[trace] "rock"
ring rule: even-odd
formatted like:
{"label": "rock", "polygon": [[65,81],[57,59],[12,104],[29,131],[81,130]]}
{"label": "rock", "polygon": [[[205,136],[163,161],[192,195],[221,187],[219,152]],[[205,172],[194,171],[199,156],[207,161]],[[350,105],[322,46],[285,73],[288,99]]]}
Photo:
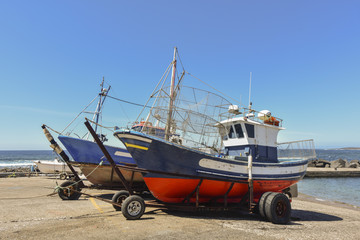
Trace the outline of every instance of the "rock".
{"label": "rock", "polygon": [[349,168],[358,168],[359,166],[359,164],[357,163],[350,163],[348,167]]}
{"label": "rock", "polygon": [[0,172],[6,172],[4,173],[11,172],[17,172],[28,173],[30,170],[30,168],[26,167],[8,167],[0,169]]}
{"label": "rock", "polygon": [[326,160],[322,159],[315,159],[317,160],[313,160],[308,163],[308,167],[317,167],[319,168],[330,167],[330,162]]}
{"label": "rock", "polygon": [[351,160],[348,167],[351,168],[356,168],[360,167],[360,160]]}
{"label": "rock", "polygon": [[340,158],[341,159],[339,159],[332,161],[331,162],[331,168],[344,168],[348,166],[350,164],[347,161]]}
{"label": "rock", "polygon": [[318,160],[312,160],[308,162],[308,167],[316,167],[316,161]]}
{"label": "rock", "polygon": [[352,163],[356,163],[360,165],[360,160],[352,160],[351,159],[350,164]]}

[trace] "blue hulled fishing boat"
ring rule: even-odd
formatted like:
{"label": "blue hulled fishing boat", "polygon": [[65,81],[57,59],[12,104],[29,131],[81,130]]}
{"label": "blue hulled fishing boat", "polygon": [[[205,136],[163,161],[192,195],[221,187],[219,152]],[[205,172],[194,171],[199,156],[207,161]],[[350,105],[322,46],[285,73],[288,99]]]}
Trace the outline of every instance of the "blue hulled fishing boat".
{"label": "blue hulled fishing boat", "polygon": [[[145,123],[155,123],[156,127],[165,128],[165,135],[163,139],[152,134],[151,129],[145,127],[139,132],[131,130],[117,130],[114,135],[122,141],[140,169],[148,170],[143,172],[144,181],[155,198],[166,203],[197,202],[216,202],[226,196],[228,201],[240,203],[250,197],[250,204],[257,204],[261,210],[270,211],[275,207],[265,208],[265,201],[275,201],[279,206],[275,216],[289,222],[289,213],[290,204],[284,194],[272,194],[276,192],[281,193],[304,177],[309,160],[316,157],[312,140],[301,141],[279,144],[277,138],[279,131],[284,129],[282,125],[282,119],[276,117],[266,110],[258,112],[252,109],[251,104],[246,108],[240,108],[218,94],[195,88],[190,88],[183,85],[183,78],[187,74],[185,70],[178,75],[176,71],[176,62],[177,49],[172,62],[172,75],[169,88],[162,88],[154,92],[151,96],[156,96],[154,103],[150,111],[146,116]],[[165,86],[165,81],[157,86]],[[179,80],[175,86],[176,75]]]}

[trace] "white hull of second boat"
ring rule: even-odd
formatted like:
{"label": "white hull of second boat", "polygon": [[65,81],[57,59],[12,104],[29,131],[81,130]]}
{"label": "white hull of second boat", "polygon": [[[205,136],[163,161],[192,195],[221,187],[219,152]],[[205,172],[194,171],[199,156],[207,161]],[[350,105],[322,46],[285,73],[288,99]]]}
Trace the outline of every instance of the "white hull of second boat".
{"label": "white hull of second boat", "polygon": [[[66,172],[67,173],[72,174],[71,170],[70,169],[64,162],[61,162],[57,160],[53,161],[40,160],[38,161],[34,161],[34,162],[39,170],[43,173],[62,173]],[[77,173],[81,173],[80,169],[77,167],[73,167],[74,169]]]}

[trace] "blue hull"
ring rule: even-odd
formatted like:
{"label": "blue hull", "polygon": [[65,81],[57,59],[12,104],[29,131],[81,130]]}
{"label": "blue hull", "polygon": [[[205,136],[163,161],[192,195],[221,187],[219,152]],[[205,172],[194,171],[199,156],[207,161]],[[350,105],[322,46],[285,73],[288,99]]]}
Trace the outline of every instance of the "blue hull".
{"label": "blue hull", "polygon": [[[96,143],[91,141],[65,136],[59,136],[58,138],[65,147],[75,161],[79,163],[84,163],[99,164],[103,159],[103,165],[110,165],[109,161],[105,158],[103,153],[99,147]],[[125,164],[136,164],[135,162],[127,150],[122,148],[107,146],[105,144],[105,147],[109,153],[116,164],[124,165]]]}
{"label": "blue hull", "polygon": [[[162,139],[131,131],[120,131],[113,134],[123,142],[139,167],[148,170],[148,173],[143,173],[144,180],[148,188],[155,198],[161,201],[171,203],[180,203],[188,200],[191,202],[207,202],[225,197],[225,195],[234,202],[240,202],[249,191],[248,178],[248,166],[247,159],[240,160],[217,157],[217,156],[194,150],[190,148],[168,142]],[[253,162],[253,188],[254,198],[257,201],[264,192],[279,192],[294,184],[302,178],[305,174],[307,165],[307,161],[294,161],[283,163],[267,163]],[[198,189],[198,199],[196,199],[194,194],[196,189]]]}
{"label": "blue hull", "polygon": [[[185,147],[170,143],[158,138],[153,137],[136,132],[118,132],[114,134],[126,145],[128,150],[138,166],[148,170],[159,171],[170,174],[165,177],[172,178],[171,174],[181,174],[191,176],[196,178],[200,177],[211,177],[228,181],[248,181],[247,160],[234,160],[221,158]],[[281,163],[271,163],[253,162],[253,178],[259,180],[299,180],[304,176],[306,171],[307,161],[296,161],[283,164]],[[147,173],[145,177],[164,177],[164,174],[152,173]]]}

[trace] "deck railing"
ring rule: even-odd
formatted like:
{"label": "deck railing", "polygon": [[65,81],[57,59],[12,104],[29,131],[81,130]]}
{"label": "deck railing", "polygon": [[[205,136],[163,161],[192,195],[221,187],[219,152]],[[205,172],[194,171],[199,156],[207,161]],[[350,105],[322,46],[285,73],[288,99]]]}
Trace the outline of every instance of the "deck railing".
{"label": "deck railing", "polygon": [[[258,111],[244,107],[239,107],[238,109],[236,105],[231,105],[228,111],[224,112],[219,115],[219,121],[221,121],[233,118],[235,116],[247,118],[260,123],[265,123],[269,125],[273,125],[275,126],[282,127],[283,120],[282,119],[277,117],[270,114],[269,116],[263,115],[265,114],[260,111]],[[258,117],[261,116],[263,117]]]}
{"label": "deck railing", "polygon": [[314,142],[312,138],[307,140],[294,141],[290,142],[278,143],[278,159],[279,161],[300,160],[308,160],[308,161],[316,159],[316,155]]}

